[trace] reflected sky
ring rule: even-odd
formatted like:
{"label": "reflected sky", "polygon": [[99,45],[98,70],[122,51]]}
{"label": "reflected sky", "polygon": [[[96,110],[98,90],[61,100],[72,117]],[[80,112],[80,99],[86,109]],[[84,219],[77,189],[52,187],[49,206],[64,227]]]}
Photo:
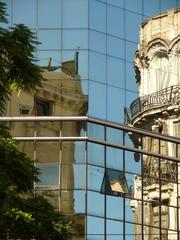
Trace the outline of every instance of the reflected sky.
{"label": "reflected sky", "polygon": [[[52,57],[52,65],[59,66],[63,61],[68,61],[73,59],[75,49],[79,48],[79,73],[82,80],[90,80],[90,84],[83,82],[83,92],[89,96],[89,115],[117,122],[124,122],[123,112],[123,108],[129,104],[137,95],[131,95],[128,91],[136,93],[137,90],[133,68],[133,58],[139,42],[139,28],[141,23],[150,16],[157,14],[167,9],[180,6],[180,0],[100,0],[54,0],[52,5],[49,0],[34,0],[30,1],[26,0],[6,0],[8,6],[9,20],[10,24],[23,23],[30,27],[37,34],[37,38],[42,44],[38,46],[38,50],[36,54],[39,66],[47,66],[49,58]],[[124,93],[119,90],[114,90],[110,87],[113,86],[117,89],[124,89]],[[107,85],[106,86],[97,84],[99,83]]]}

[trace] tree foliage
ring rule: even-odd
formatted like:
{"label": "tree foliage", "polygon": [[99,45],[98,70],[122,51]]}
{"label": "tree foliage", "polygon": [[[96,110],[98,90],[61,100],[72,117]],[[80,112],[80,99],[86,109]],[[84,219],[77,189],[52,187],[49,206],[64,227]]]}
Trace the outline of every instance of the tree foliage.
{"label": "tree foliage", "polygon": [[[25,154],[19,151],[17,142],[13,140],[9,133],[9,129],[4,125],[0,123],[0,239],[55,239],[65,240],[70,239],[70,233],[71,223],[58,214],[47,200],[40,196],[35,196],[33,190],[34,181],[38,181],[38,171],[34,166],[33,161]],[[10,29],[0,27],[0,98],[0,115],[2,115],[5,109],[7,100],[14,91],[21,90],[30,91],[41,85],[42,76],[40,68],[36,65],[33,57],[36,41],[32,32],[23,24],[19,24]],[[6,14],[6,5],[0,0],[0,23],[7,23]]]}
{"label": "tree foliage", "polygon": [[[16,24],[13,28],[9,29],[0,27],[0,84],[0,93],[1,91],[0,100],[0,113],[2,114],[5,108],[8,97],[14,90],[21,90],[30,91],[38,86],[41,86],[42,77],[40,68],[35,64],[35,60],[33,56],[37,42],[35,38],[33,33],[31,32],[29,28],[22,24]],[[2,2],[0,2],[0,23],[7,23],[6,14],[5,16],[6,9],[6,5]]]}

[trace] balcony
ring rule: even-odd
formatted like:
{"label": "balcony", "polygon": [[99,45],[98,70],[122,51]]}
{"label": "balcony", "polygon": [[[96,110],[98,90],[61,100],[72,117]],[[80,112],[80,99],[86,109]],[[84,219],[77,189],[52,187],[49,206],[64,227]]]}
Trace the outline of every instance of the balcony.
{"label": "balcony", "polygon": [[144,112],[144,111],[153,109],[154,108],[159,108],[163,106],[168,106],[176,104],[177,105],[180,100],[180,85],[175,85],[161,90],[157,92],[153,93],[149,95],[145,95],[144,97],[140,97],[135,100],[131,103],[130,108],[131,118],[132,118],[137,115]]}

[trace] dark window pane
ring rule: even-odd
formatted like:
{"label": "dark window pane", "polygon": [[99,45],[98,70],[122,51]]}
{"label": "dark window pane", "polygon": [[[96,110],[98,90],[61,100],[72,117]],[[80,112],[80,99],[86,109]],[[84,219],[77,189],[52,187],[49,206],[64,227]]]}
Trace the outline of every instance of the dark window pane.
{"label": "dark window pane", "polygon": [[35,99],[35,115],[40,116],[47,116],[51,115],[51,111],[50,104],[49,102],[38,99]]}

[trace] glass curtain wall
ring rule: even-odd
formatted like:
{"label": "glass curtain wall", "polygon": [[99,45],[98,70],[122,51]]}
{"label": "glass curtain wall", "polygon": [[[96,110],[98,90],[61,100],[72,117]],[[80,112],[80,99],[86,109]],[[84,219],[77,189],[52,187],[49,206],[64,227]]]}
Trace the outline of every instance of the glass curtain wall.
{"label": "glass curtain wall", "polygon": [[[171,8],[180,6],[180,0],[6,0],[8,10],[9,26],[19,23],[24,23],[33,30],[39,42],[35,55],[40,66],[47,67],[50,57],[52,66],[61,67],[63,62],[74,60],[75,51],[79,51],[78,68],[84,95],[88,95],[88,115],[110,121],[121,123],[125,122],[124,108],[129,106],[132,101],[138,97],[133,62],[134,54],[137,49],[139,41],[139,30],[141,23],[150,17]],[[171,239],[178,239],[177,234],[178,224],[170,229],[163,225],[163,217],[167,218],[165,212],[169,209],[178,213],[176,205],[170,206],[165,201],[163,209],[158,201],[152,205],[153,211],[157,213],[157,219],[150,221],[136,216],[143,216],[142,212],[146,211],[148,203],[141,191],[134,196],[134,184],[140,184],[140,190],[142,182],[137,180],[141,177],[143,159],[134,162],[134,152],[111,146],[107,146],[97,142],[109,141],[114,144],[125,145],[133,147],[133,143],[129,140],[129,135],[122,130],[91,123],[88,126],[88,137],[98,140],[95,142],[89,141],[87,145],[77,142],[73,144],[65,142],[60,147],[61,151],[59,151],[59,143],[48,145],[52,147],[53,159],[46,159],[44,150],[43,155],[40,149],[47,149],[46,143],[37,143],[35,147],[38,161],[37,165],[41,170],[39,188],[43,189],[51,187],[52,193],[50,197],[56,206],[59,206],[60,196],[64,196],[64,207],[69,213],[73,212],[86,215],[86,227],[87,239],[118,240],[144,240],[167,239],[167,231],[172,236],[177,236]],[[73,184],[68,185],[66,180],[63,185],[63,174],[71,176]],[[158,219],[158,211],[162,212],[164,208],[164,216]],[[67,152],[69,148],[74,157],[68,158]],[[69,209],[65,203],[68,198],[74,201],[68,203]],[[136,205],[141,206],[137,210],[136,215],[134,210]],[[64,163],[58,161],[63,161],[63,153],[66,159]],[[149,227],[143,228],[144,222]],[[157,189],[157,193],[161,194],[161,190]],[[157,177],[160,182],[160,174]]]}
{"label": "glass curtain wall", "polygon": [[[73,222],[74,230],[73,235],[73,240],[78,239],[127,240],[140,240],[144,239],[149,240],[178,240],[179,224],[179,172],[180,140],[172,137],[166,137],[134,128],[103,121],[96,119],[85,119],[80,122],[76,119],[73,125],[87,126],[88,131],[84,130],[84,135],[80,136],[78,132],[73,136],[66,131],[65,125],[71,122],[60,119],[55,121],[51,119],[51,125],[60,126],[61,137],[54,132],[51,136],[42,135],[37,132],[37,125],[46,125],[47,121],[34,121],[30,118],[26,123],[22,117],[21,122],[31,130],[28,135],[24,137],[19,134],[15,133],[13,137],[19,141],[20,146],[35,162],[40,171],[39,181],[36,185],[35,192],[38,194],[43,194],[54,206],[58,210],[74,221]],[[140,148],[134,147],[130,142],[125,144],[125,140],[127,136],[138,137],[143,142],[151,141],[157,145],[150,149],[144,147]],[[165,144],[172,147],[173,151],[172,156],[168,156],[161,152],[162,148]],[[19,123],[13,120],[11,125],[15,126]]]}
{"label": "glass curtain wall", "polygon": [[133,66],[133,58],[139,42],[139,29],[142,22],[151,16],[156,15],[170,8],[178,7],[180,4],[180,0],[82,0],[30,0],[5,0],[8,6],[9,24],[11,26],[18,23],[23,23],[30,27],[36,35],[38,41],[42,43],[37,46],[36,57],[40,66],[47,67],[50,57],[52,66],[60,67],[62,62],[69,61],[74,59],[75,51],[79,50],[78,70],[81,80],[83,93],[89,96],[88,100],[89,104],[88,115],[117,122],[124,122],[124,107],[129,106],[132,101],[138,97]]}

